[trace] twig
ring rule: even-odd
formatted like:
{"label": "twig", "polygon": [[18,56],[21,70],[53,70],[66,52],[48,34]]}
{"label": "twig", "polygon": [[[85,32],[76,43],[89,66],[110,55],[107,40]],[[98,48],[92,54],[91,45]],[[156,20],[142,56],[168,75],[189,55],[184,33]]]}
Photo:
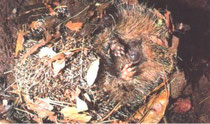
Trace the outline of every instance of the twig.
{"label": "twig", "polygon": [[12,70],[8,70],[10,71],[7,71],[3,73],[4,75],[10,73],[14,71]]}
{"label": "twig", "polygon": [[34,117],[35,115],[29,112],[18,108],[14,108],[14,109],[25,113],[29,115]]}
{"label": "twig", "polygon": [[112,111],[107,114],[101,121],[103,121],[109,117],[114,111],[116,111],[122,106],[121,103],[118,103],[112,110]]}
{"label": "twig", "polygon": [[115,19],[114,19],[113,15],[109,14],[109,15],[112,19],[114,22],[115,27],[114,25],[115,28],[117,24]]}
{"label": "twig", "polygon": [[210,96],[207,97],[200,102],[198,103],[200,104],[204,102],[205,101],[210,98]]}
{"label": "twig", "polygon": [[4,92],[8,90],[11,86],[15,84],[17,82],[15,82],[13,83],[7,87],[4,91]]}
{"label": "twig", "polygon": [[[70,103],[64,102],[52,100],[50,98],[50,103],[56,105],[64,107],[67,105],[73,105]],[[45,100],[46,99],[38,98],[37,96],[37,99],[41,100]],[[66,105],[61,105],[64,104]]]}
{"label": "twig", "polygon": [[[83,10],[76,14],[77,15],[72,16],[59,24],[58,26],[60,26],[60,25],[65,23],[74,18],[78,16],[82,13],[88,9],[89,9],[90,5],[88,5],[88,6],[83,9]],[[57,27],[57,26],[56,25],[56,27]]]}

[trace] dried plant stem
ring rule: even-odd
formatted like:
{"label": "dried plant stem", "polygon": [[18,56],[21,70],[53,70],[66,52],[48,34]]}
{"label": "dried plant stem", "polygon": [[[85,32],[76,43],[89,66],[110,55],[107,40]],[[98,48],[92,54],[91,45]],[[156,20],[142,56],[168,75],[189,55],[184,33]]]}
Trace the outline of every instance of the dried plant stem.
{"label": "dried plant stem", "polygon": [[88,5],[88,6],[83,9],[83,10],[76,14],[77,15],[72,16],[59,24],[58,26],[60,26],[60,25],[65,23],[78,16],[82,13],[88,9],[89,9],[90,5]]}
{"label": "dried plant stem", "polygon": [[112,111],[107,114],[101,121],[102,121],[108,118],[113,112],[118,110],[122,105],[123,104],[119,103],[112,109]]}
{"label": "dried plant stem", "polygon": [[[65,102],[57,101],[51,100],[50,98],[50,103],[56,105],[64,107],[67,105],[73,105],[73,104]],[[43,100],[45,99],[39,98],[36,99]],[[66,105],[61,105],[64,104]]]}
{"label": "dried plant stem", "polygon": [[15,110],[23,112],[29,115],[35,117],[33,116],[37,116],[29,112],[18,108],[14,108]]}
{"label": "dried plant stem", "polygon": [[210,96],[207,97],[200,102],[198,103],[201,104],[205,101],[210,98]]}
{"label": "dried plant stem", "polygon": [[17,82],[15,82],[13,83],[7,87],[4,91],[5,92],[12,86]]}

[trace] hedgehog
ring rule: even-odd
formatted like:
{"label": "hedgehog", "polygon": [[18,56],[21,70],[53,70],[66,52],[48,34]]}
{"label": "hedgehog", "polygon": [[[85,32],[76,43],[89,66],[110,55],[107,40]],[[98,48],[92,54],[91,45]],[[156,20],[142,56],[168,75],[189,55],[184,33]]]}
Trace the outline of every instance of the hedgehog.
{"label": "hedgehog", "polygon": [[[122,107],[116,113],[112,115],[109,119],[118,119],[122,120],[129,117],[144,101],[143,99],[165,80],[168,80],[167,76],[169,76],[175,71],[176,63],[176,54],[177,44],[172,43],[172,46],[169,46],[169,42],[173,36],[169,31],[164,16],[160,16],[161,14],[155,9],[149,8],[145,5],[141,4],[130,5],[126,4],[117,4],[116,7],[118,11],[115,16],[114,23],[112,26],[106,28],[103,33],[99,34],[96,40],[96,44],[97,46],[99,41],[102,45],[96,47],[97,51],[104,61],[104,70],[108,72],[112,76],[101,76],[98,81],[98,84],[101,84],[102,90],[104,94],[108,94],[104,102],[99,101],[99,108],[106,108],[107,112],[112,110],[117,103],[120,103]],[[103,114],[104,112],[102,109],[101,111]]]}

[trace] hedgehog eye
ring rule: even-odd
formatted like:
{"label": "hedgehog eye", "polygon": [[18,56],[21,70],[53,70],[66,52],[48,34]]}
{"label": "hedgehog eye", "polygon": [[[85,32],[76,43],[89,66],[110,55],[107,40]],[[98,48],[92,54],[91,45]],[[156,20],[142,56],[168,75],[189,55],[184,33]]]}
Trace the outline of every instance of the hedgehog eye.
{"label": "hedgehog eye", "polygon": [[138,44],[135,42],[129,42],[129,44],[128,44],[130,48],[134,47]]}

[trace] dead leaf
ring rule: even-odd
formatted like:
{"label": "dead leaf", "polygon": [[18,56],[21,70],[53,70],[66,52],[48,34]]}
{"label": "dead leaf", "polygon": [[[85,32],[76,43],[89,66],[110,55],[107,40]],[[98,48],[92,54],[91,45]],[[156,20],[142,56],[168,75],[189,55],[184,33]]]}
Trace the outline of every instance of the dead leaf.
{"label": "dead leaf", "polygon": [[39,105],[40,108],[46,109],[50,111],[53,110],[54,107],[50,104],[50,101],[52,101],[48,98],[47,98],[40,100],[36,100],[35,104]]}
{"label": "dead leaf", "polygon": [[57,1],[53,1],[53,5],[58,6],[61,4]]}
{"label": "dead leaf", "polygon": [[54,75],[55,76],[57,76],[60,71],[65,67],[65,57],[63,53],[61,53],[63,52],[59,53],[55,55],[50,59],[49,63],[52,64]]}
{"label": "dead leaf", "polygon": [[83,24],[83,23],[80,22],[72,23],[72,21],[69,21],[65,26],[71,30],[75,31],[79,31],[81,28]]}
{"label": "dead leaf", "polygon": [[166,108],[168,104],[169,98],[169,92],[166,88],[159,94],[153,95],[153,96],[149,101],[149,102],[142,107],[137,110],[135,114],[130,117],[130,120],[139,120],[140,123],[159,123],[159,122],[162,118],[165,113]]}
{"label": "dead leaf", "polygon": [[93,62],[91,64],[87,72],[86,81],[87,79],[87,84],[90,86],[94,83],[98,73],[100,61],[100,59],[98,59]]}
{"label": "dead leaf", "polygon": [[60,71],[65,67],[65,59],[61,59],[63,60],[58,60],[54,62],[53,63],[53,70],[54,76],[57,76]]}
{"label": "dead leaf", "polygon": [[19,32],[16,44],[15,56],[17,57],[20,50],[21,52],[23,49],[23,41],[24,43],[23,31],[21,30],[19,30]]}
{"label": "dead leaf", "polygon": [[50,15],[55,15],[56,13],[53,9],[51,5],[50,5],[46,2],[44,2],[44,4],[49,11]]}
{"label": "dead leaf", "polygon": [[[57,122],[57,116],[53,114],[55,113],[53,111],[52,113],[53,107],[54,109],[53,105],[50,104],[51,101],[50,98],[44,98],[46,99],[36,100],[35,103],[38,108],[36,111],[37,112],[38,110],[42,110],[44,111],[39,113],[41,114],[38,113],[38,116],[42,118],[43,117],[48,117],[48,120],[50,120],[54,122]],[[37,117],[34,118],[32,119],[38,122],[41,122],[40,118],[35,118]]]}
{"label": "dead leaf", "polygon": [[77,108],[73,107],[68,107],[68,106],[64,108],[61,110],[61,112],[67,120],[72,121],[77,121],[85,123],[85,122],[89,122],[91,118],[91,116],[84,114],[79,114]]}
{"label": "dead leaf", "polygon": [[65,116],[63,117],[68,117],[72,115],[73,114],[78,114],[78,112],[76,108],[74,107],[68,107],[68,106],[64,108],[61,110],[61,113]]}
{"label": "dead leaf", "polygon": [[54,62],[58,60],[62,60],[66,58],[65,57],[63,53],[59,53],[57,54],[50,59],[50,63]]}
{"label": "dead leaf", "polygon": [[50,116],[49,115],[48,120],[55,122],[57,122],[57,116],[56,115],[54,116]]}
{"label": "dead leaf", "polygon": [[82,112],[88,110],[88,107],[85,101],[81,100],[78,96],[76,99],[76,107],[78,112]]}
{"label": "dead leaf", "polygon": [[39,58],[41,58],[45,56],[49,56],[47,57],[51,58],[56,55],[56,51],[55,53],[52,48],[47,47],[43,47],[40,51],[39,54]]}
{"label": "dead leaf", "polygon": [[27,108],[31,110],[32,110],[37,113],[40,118],[43,118],[53,116],[55,113],[46,109],[39,105],[34,103],[27,103]]}
{"label": "dead leaf", "polygon": [[90,96],[86,93],[84,95],[85,99],[89,101],[90,103],[91,101],[91,100]]}

